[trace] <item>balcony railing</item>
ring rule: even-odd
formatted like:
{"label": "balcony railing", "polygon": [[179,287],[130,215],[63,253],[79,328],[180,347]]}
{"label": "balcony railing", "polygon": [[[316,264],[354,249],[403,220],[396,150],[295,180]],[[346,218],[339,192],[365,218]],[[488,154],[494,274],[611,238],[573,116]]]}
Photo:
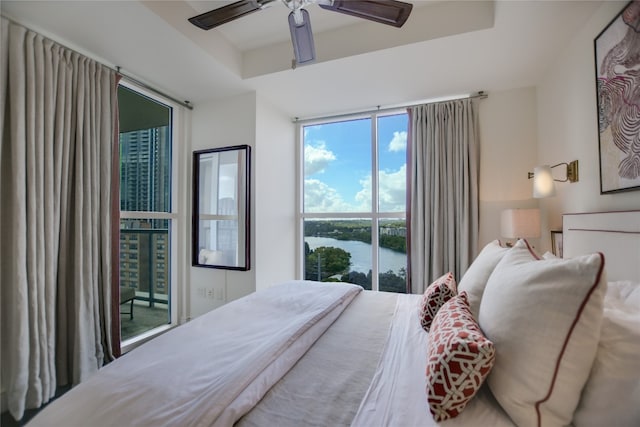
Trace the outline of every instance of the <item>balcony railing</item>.
{"label": "balcony railing", "polygon": [[149,307],[153,307],[157,303],[169,304],[170,263],[169,250],[169,229],[134,228],[134,229],[120,228],[120,285],[136,288],[136,300],[149,302]]}

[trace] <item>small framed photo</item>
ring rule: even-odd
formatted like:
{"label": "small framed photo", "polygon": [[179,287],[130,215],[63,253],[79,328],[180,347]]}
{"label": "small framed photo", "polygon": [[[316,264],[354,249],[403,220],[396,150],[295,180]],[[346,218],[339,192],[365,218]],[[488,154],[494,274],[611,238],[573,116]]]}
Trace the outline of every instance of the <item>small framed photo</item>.
{"label": "small framed photo", "polygon": [[555,256],[562,258],[563,256],[563,239],[562,241],[563,234],[561,230],[551,230],[551,239],[552,251]]}

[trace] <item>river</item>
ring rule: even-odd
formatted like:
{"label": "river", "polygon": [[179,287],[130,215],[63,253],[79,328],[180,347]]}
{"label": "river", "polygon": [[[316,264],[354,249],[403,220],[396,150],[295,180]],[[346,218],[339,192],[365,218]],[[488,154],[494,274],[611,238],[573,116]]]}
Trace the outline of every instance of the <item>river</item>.
{"label": "river", "polygon": [[[367,274],[370,269],[372,264],[371,257],[372,250],[370,244],[358,241],[346,241],[323,237],[311,237],[309,236],[304,239],[312,250],[322,246],[339,248],[351,253],[351,265],[350,270],[361,272]],[[386,248],[380,248],[379,265],[379,272],[386,272],[390,270],[397,274],[402,267],[406,270],[407,262],[406,254],[396,252]]]}

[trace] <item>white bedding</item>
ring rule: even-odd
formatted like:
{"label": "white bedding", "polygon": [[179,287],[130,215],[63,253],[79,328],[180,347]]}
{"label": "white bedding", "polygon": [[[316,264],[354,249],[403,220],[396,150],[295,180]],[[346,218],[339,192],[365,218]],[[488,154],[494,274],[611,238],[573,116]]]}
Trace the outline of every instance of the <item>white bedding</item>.
{"label": "white bedding", "polygon": [[[362,288],[352,285],[296,281],[253,294],[229,304],[149,342],[104,368],[96,375],[51,404],[30,422],[28,426],[232,426],[237,420],[242,426],[315,425],[381,427],[392,426],[514,426],[485,384],[458,417],[440,423],[434,422],[427,403],[425,376],[428,334],[421,327],[417,312],[420,295],[410,295],[360,292]],[[618,299],[628,296],[621,289]]]}
{"label": "white bedding", "polygon": [[400,295],[398,299],[389,337],[382,354],[371,384],[352,423],[354,427],[401,426],[407,427],[416,426],[424,427],[441,425],[452,426],[490,426],[497,427],[514,425],[498,404],[485,385],[459,416],[442,423],[435,422],[429,410],[425,390],[428,334],[422,328],[417,316],[417,305],[422,295]]}
{"label": "white bedding", "polygon": [[397,293],[365,291],[360,293],[336,321],[282,379],[274,385],[256,407],[235,424],[239,427],[261,427],[274,425],[277,419],[277,427],[345,427],[350,425],[369,386],[385,344],[396,307]]}
{"label": "white bedding", "polygon": [[357,294],[363,289],[357,285],[292,281],[242,298],[200,317],[149,342],[103,368],[95,375],[48,406],[30,422],[28,426],[197,426],[230,425],[255,404],[274,383],[296,362]]}

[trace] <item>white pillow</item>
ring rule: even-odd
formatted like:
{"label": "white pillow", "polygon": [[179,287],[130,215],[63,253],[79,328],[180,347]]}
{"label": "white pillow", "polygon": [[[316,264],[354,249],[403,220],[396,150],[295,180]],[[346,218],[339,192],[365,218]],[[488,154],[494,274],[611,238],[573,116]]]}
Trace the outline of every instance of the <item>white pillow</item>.
{"label": "white pillow", "polygon": [[458,292],[467,292],[469,304],[473,315],[477,320],[480,303],[488,279],[496,266],[509,249],[508,247],[502,247],[499,240],[494,240],[486,245],[469,267],[458,284]]}
{"label": "white pillow", "polygon": [[479,323],[487,338],[494,342],[497,362],[487,380],[490,389],[507,414],[518,426],[561,426],[570,424],[596,354],[603,314],[603,299],[606,288],[603,254],[595,254],[569,259],[540,260],[525,241],[520,240],[501,260],[489,279],[480,306]]}
{"label": "white pillow", "polygon": [[605,296],[605,302],[610,301],[616,305],[622,304],[630,309],[640,309],[640,283],[629,281],[618,281],[614,282],[609,282],[606,295]]}
{"label": "white pillow", "polygon": [[579,427],[622,426],[637,426],[640,422],[640,283],[624,282],[613,282],[609,284],[604,304],[604,317],[601,336],[595,360],[579,404],[574,416],[574,424]]}

